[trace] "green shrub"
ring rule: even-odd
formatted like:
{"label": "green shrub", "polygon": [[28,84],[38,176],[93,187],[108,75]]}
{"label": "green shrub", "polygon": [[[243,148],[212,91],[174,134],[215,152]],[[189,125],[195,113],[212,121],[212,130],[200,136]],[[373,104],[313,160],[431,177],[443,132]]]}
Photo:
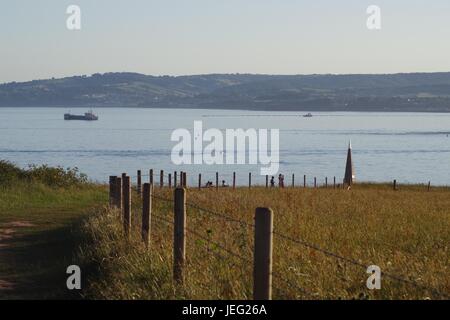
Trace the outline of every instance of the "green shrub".
{"label": "green shrub", "polygon": [[46,165],[37,166],[32,164],[27,171],[28,176],[30,180],[43,183],[44,184],[53,187],[67,187],[80,184],[84,184],[88,182],[87,176],[79,171],[77,167],[73,168],[69,168],[65,169],[61,167],[49,167]]}
{"label": "green shrub", "polygon": [[21,169],[12,163],[8,161],[2,160],[0,160],[0,186],[7,185],[19,180],[23,180],[26,176],[25,171]]}
{"label": "green shrub", "polygon": [[0,186],[6,186],[21,182],[33,182],[40,183],[52,187],[66,187],[88,183],[88,179],[86,175],[82,173],[80,173],[78,168],[74,168],[50,167],[46,165],[31,165],[26,169],[22,169],[8,161],[0,160]]}

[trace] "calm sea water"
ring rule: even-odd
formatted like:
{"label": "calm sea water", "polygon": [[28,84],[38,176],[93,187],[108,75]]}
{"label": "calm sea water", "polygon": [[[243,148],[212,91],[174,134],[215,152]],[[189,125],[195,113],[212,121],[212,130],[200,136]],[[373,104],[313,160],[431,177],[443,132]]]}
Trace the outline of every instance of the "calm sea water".
{"label": "calm sea water", "polygon": [[[172,164],[170,154],[175,143],[170,141],[171,132],[176,128],[193,129],[194,120],[202,120],[205,128],[280,128],[280,171],[290,178],[292,173],[296,174],[297,183],[302,183],[304,173],[308,176],[308,183],[312,183],[314,175],[322,183],[325,177],[336,176],[339,181],[343,178],[348,141],[352,141],[354,165],[358,181],[388,181],[395,180],[411,183],[427,183],[430,179],[433,184],[450,185],[450,114],[408,113],[377,113],[315,112],[313,118],[302,118],[301,113],[278,112],[207,110],[126,109],[110,108],[93,110],[99,115],[100,121],[63,121],[63,113],[68,110],[53,108],[0,108],[0,159],[6,159],[24,167],[30,164],[48,164],[54,166],[77,167],[95,181],[107,181],[109,175],[127,172],[133,175],[139,168],[145,172],[149,169],[172,171],[187,171],[192,184],[198,172],[203,173],[204,180],[214,180],[214,172],[219,171],[222,178],[229,182],[233,171],[237,172],[239,184],[247,184],[249,171],[253,172],[255,183],[263,183],[266,179],[259,175],[259,167],[248,165],[223,165],[219,166],[197,165],[179,167]],[[82,113],[86,111],[78,109],[71,113]]]}

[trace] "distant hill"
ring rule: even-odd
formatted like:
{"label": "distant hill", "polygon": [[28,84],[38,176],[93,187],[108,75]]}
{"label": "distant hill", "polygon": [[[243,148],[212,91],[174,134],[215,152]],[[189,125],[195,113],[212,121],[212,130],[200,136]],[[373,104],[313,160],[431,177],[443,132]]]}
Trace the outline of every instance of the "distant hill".
{"label": "distant hill", "polygon": [[41,107],[45,106],[68,107],[145,107],[172,108],[199,108],[265,110],[286,110],[299,111],[303,110],[340,111],[405,111],[450,112],[450,72],[446,73],[420,73],[373,75],[265,75],[243,74],[218,74],[183,76],[162,76],[158,77],[134,73],[117,73],[95,74],[91,76],[77,76],[58,79],[38,80],[20,83],[0,84],[0,107]]}

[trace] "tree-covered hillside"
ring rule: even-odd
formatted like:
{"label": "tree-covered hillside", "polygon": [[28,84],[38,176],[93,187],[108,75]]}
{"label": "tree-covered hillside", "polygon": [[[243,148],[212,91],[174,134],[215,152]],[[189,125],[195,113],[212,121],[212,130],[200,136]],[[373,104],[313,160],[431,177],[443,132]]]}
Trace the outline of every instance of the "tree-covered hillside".
{"label": "tree-covered hillside", "polygon": [[173,108],[217,108],[263,110],[302,110],[397,111],[432,111],[450,112],[450,73],[421,73],[374,75],[264,75],[242,74],[219,74],[184,76],[161,76],[157,77],[134,73],[107,73],[88,76],[77,76],[59,79],[37,80],[20,83],[9,83],[0,85],[0,107],[43,106],[72,107],[150,107]]}

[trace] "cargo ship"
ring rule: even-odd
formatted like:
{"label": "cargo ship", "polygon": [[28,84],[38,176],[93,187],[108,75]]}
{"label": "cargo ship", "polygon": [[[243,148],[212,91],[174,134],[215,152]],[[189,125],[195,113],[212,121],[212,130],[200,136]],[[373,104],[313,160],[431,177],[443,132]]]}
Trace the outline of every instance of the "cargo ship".
{"label": "cargo ship", "polygon": [[91,109],[88,113],[87,111],[84,115],[73,115],[69,113],[64,114],[64,120],[78,120],[93,121],[98,120],[98,116],[93,113]]}

